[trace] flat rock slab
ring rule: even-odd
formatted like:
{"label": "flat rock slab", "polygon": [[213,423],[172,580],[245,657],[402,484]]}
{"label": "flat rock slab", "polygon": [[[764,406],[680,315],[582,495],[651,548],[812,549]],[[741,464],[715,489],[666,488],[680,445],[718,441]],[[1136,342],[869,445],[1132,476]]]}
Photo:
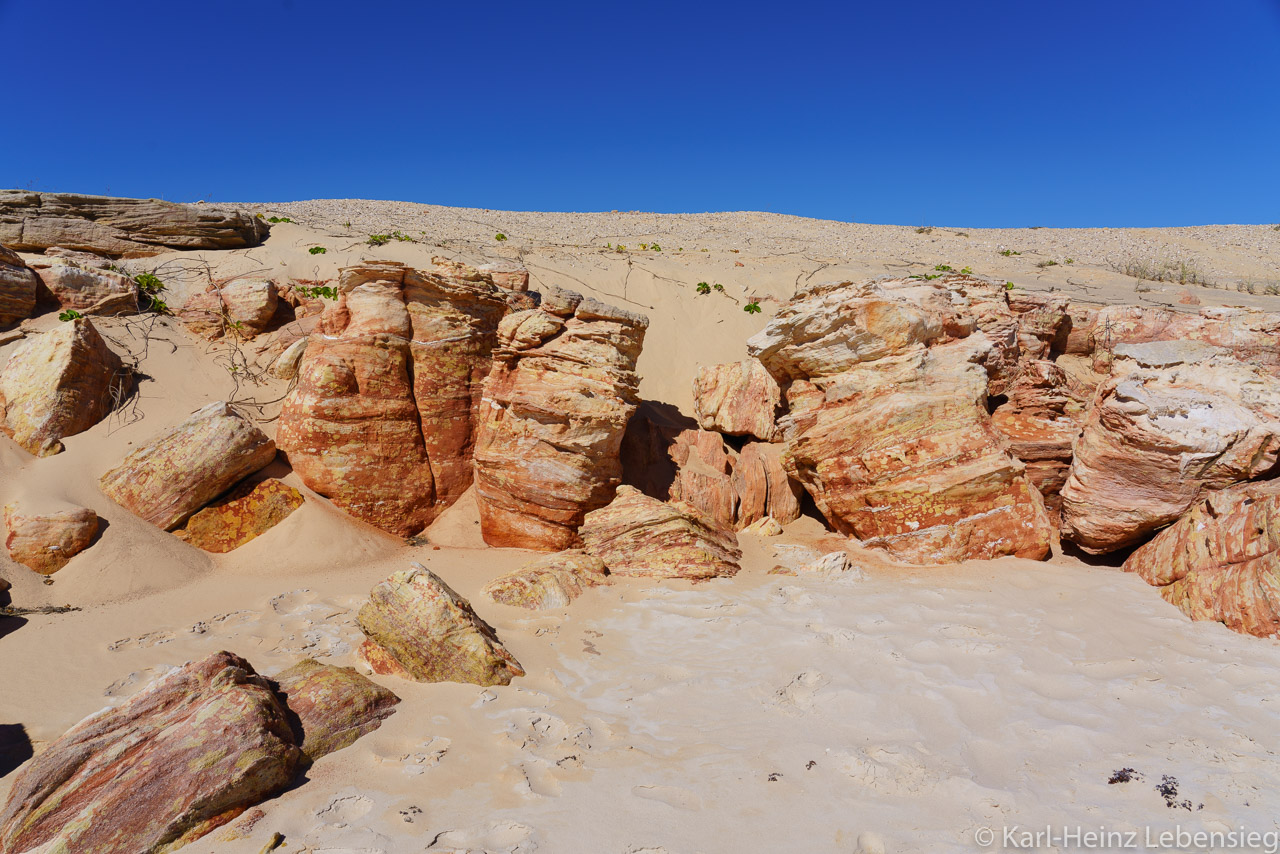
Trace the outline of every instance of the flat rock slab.
{"label": "flat rock slab", "polygon": [[303,504],[305,499],[301,492],[277,479],[268,479],[256,484],[242,484],[220,499],[194,514],[183,528],[175,531],[175,535],[197,548],[216,553],[224,553],[236,549],[277,525]]}

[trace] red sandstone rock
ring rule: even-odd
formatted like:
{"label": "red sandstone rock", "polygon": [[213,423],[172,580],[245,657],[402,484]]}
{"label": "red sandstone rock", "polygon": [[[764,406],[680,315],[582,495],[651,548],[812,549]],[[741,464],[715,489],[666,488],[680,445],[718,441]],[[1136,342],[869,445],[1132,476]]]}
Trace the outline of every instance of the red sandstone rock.
{"label": "red sandstone rock", "polygon": [[771,517],[781,524],[790,523],[801,516],[800,497],[801,487],[789,477],[782,462],[783,446],[774,444],[760,443],[747,443],[739,453],[734,464],[732,483],[738,498],[737,527],[742,528],[766,517]]}
{"label": "red sandstone rock", "polygon": [[268,326],[276,312],[279,301],[276,286],[269,280],[246,278],[236,280],[192,296],[179,312],[179,316],[193,332],[214,338],[232,334],[240,338],[251,338],[259,334]]}
{"label": "red sandstone rock", "polygon": [[121,273],[110,270],[79,266],[59,258],[51,258],[45,263],[35,263],[35,269],[40,281],[39,296],[43,301],[56,303],[61,309],[72,309],[83,315],[107,316],[138,313],[138,288],[133,279]]}
{"label": "red sandstone rock", "polygon": [[607,570],[602,560],[579,550],[569,550],[545,556],[530,563],[513,573],[499,577],[485,586],[484,591],[495,602],[531,610],[545,610],[565,607],[589,588],[607,583]]}
{"label": "red sandstone rock", "polygon": [[738,517],[739,498],[733,478],[736,456],[725,444],[719,433],[702,430],[686,430],[678,433],[668,451],[676,467],[675,477],[670,486],[668,496],[670,500],[679,501],[693,507],[720,526],[734,530]]}
{"label": "red sandstone rock", "polygon": [[0,244],[0,325],[9,325],[30,316],[36,305],[38,278],[19,256],[4,246]]}
{"label": "red sandstone rock", "polygon": [[97,533],[99,525],[97,514],[87,508],[70,506],[45,508],[30,507],[20,503],[6,505],[4,512],[7,531],[6,547],[12,559],[43,575],[50,575],[63,567],[73,557],[88,547]]}
{"label": "red sandstone rock", "polygon": [[313,763],[323,756],[348,746],[364,735],[379,728],[382,722],[394,712],[400,698],[390,691],[372,682],[353,668],[322,664],[312,659],[304,659],[275,677],[276,688],[295,717],[300,733],[299,743],[305,764]]}
{"label": "red sandstone rock", "polygon": [[694,407],[700,426],[705,430],[712,430],[731,435],[748,435],[767,442],[773,440],[776,431],[775,416],[781,402],[781,392],[777,382],[756,359],[748,359],[740,362],[700,368],[694,383]]}
{"label": "red sandstone rock", "polygon": [[250,541],[275,526],[303,504],[305,499],[299,491],[277,479],[267,479],[257,484],[244,483],[203,509],[193,514],[184,527],[174,532],[176,536],[194,546],[210,552],[223,553],[231,551]]}

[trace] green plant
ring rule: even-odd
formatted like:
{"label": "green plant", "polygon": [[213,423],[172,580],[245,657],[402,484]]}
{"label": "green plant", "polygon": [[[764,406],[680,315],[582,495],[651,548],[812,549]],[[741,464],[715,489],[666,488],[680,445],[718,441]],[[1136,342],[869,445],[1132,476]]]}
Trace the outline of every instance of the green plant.
{"label": "green plant", "polygon": [[73,309],[67,309],[58,314],[58,319],[65,322],[81,318],[83,314]]}
{"label": "green plant", "polygon": [[1074,263],[1074,259],[1072,258],[1066,258],[1063,263],[1067,265],[1075,264]]}
{"label": "green plant", "polygon": [[1011,249],[1004,249],[999,252],[1000,255],[1007,257],[1021,255],[1021,252],[1016,251]]}
{"label": "green plant", "polygon": [[1058,262],[1050,259],[1036,263],[1036,268],[1045,268],[1058,265]]}
{"label": "green plant", "polygon": [[660,245],[656,243],[652,243],[650,247],[652,251],[658,252],[662,252]]}
{"label": "green plant", "polygon": [[314,286],[294,285],[295,292],[306,298],[321,298],[325,299],[336,300],[338,295],[336,288],[329,286]]}
{"label": "green plant", "polygon": [[967,276],[972,275],[972,268],[967,266],[961,269],[960,273]]}
{"label": "green plant", "polygon": [[345,229],[350,230],[352,225],[350,221],[348,220],[343,223],[343,225]]}
{"label": "green plant", "polygon": [[967,238],[970,236],[967,232],[955,232],[955,236]]}
{"label": "green plant", "polygon": [[500,232],[495,235],[495,240],[499,242],[503,242],[507,240],[507,236],[503,233]]}
{"label": "green plant", "polygon": [[642,244],[639,244],[641,252],[642,251],[646,251],[649,247],[649,245],[644,243],[640,243]]}
{"label": "green plant", "polygon": [[615,248],[615,252],[616,251],[620,253],[626,251],[626,246],[622,244],[618,244]]}
{"label": "green plant", "polygon": [[415,242],[413,238],[404,234],[398,230],[394,230],[390,236],[394,239],[400,242]]}
{"label": "green plant", "polygon": [[255,214],[255,218],[260,220],[264,219],[264,217],[263,213],[259,212],[259,213]]}
{"label": "green plant", "polygon": [[931,234],[934,229],[930,226],[923,226],[915,228],[916,234]]}
{"label": "green plant", "polygon": [[391,236],[384,234],[370,234],[366,242],[369,246],[382,246],[389,242]]}
{"label": "green plant", "polygon": [[313,255],[317,255],[326,254],[327,250],[325,247],[315,246],[308,249],[309,254]]}
{"label": "green plant", "polygon": [[744,311],[750,314],[760,313],[762,309],[758,302],[758,298],[756,298],[747,303],[744,307]]}
{"label": "green plant", "polygon": [[607,243],[606,246],[607,249],[613,249],[612,243]]}
{"label": "green plant", "polygon": [[1112,264],[1113,269],[1126,275],[1142,280],[1211,286],[1211,283],[1197,267],[1194,262],[1178,259],[1157,259],[1149,260],[1131,258],[1118,264]]}
{"label": "green plant", "polygon": [[951,266],[944,264],[937,264],[934,269],[939,272],[953,272],[953,268]]}
{"label": "green plant", "polygon": [[1008,280],[1005,284],[1005,290],[1013,290],[1015,287],[1014,283]]}
{"label": "green plant", "polygon": [[696,285],[696,289],[698,293],[703,295],[711,293],[711,286],[706,282],[700,282]]}
{"label": "green plant", "polygon": [[721,283],[717,283],[713,285],[713,289],[718,292],[723,293],[725,292],[725,287]]}
{"label": "green plant", "polygon": [[266,218],[266,222],[274,224],[281,223],[293,223],[293,219],[286,217],[281,217],[274,216]]}
{"label": "green plant", "polygon": [[169,314],[170,310],[165,301],[159,295],[166,290],[165,286],[158,276],[151,272],[143,272],[134,276],[134,282],[138,285],[141,295],[146,298],[147,304],[146,309],[159,314]]}

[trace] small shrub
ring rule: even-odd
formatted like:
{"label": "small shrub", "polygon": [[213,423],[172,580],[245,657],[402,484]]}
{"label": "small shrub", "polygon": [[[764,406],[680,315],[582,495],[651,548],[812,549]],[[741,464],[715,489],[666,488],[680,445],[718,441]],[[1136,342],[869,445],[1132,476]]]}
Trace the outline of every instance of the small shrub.
{"label": "small shrub", "polygon": [[725,293],[725,287],[721,283],[717,283],[712,286],[714,290],[720,293]]}
{"label": "small shrub", "polygon": [[967,232],[955,232],[955,236],[967,238],[970,236]]}
{"label": "small shrub", "polygon": [[146,272],[134,275],[134,280],[144,294],[155,294],[163,291],[165,287],[162,282],[154,273]]}
{"label": "small shrub", "polygon": [[370,234],[366,242],[369,246],[382,246],[389,242],[390,238],[390,235],[382,234]]}
{"label": "small shrub", "polygon": [[1071,265],[1075,263],[1073,258],[1066,258],[1063,263],[1067,265]]}
{"label": "small shrub", "polygon": [[618,244],[615,248],[615,251],[621,253],[626,251],[626,246],[622,244]]}
{"label": "small shrub", "polygon": [[658,252],[662,252],[660,245],[656,243],[652,243],[650,247],[653,251]]}
{"label": "small shrub", "polygon": [[706,282],[699,282],[696,286],[696,291],[700,294],[709,294],[711,291],[711,286]]}
{"label": "small shrub", "polygon": [[73,309],[67,309],[59,313],[58,318],[61,321],[66,322],[81,318],[83,314]]}
{"label": "small shrub", "polygon": [[1161,259],[1149,260],[1131,258],[1118,264],[1111,264],[1114,270],[1128,276],[1141,280],[1211,286],[1211,282],[1198,269],[1193,262],[1183,260]]}
{"label": "small shrub", "polygon": [[973,274],[972,268],[966,266],[960,270],[960,274],[968,276]]}
{"label": "small shrub", "polygon": [[1010,249],[1004,249],[997,253],[1005,257],[1020,255],[1021,253],[1017,251]]}
{"label": "small shrub", "polygon": [[758,299],[753,299],[744,306],[744,311],[750,314],[755,314],[759,313],[763,310],[759,304]]}
{"label": "small shrub", "polygon": [[1005,290],[1013,290],[1015,287],[1014,283],[1010,281],[1006,281],[1005,286]]}
{"label": "small shrub", "polygon": [[1036,267],[1041,269],[1053,266],[1057,266],[1058,264],[1055,260],[1049,259],[1037,263]]}
{"label": "small shrub", "polygon": [[309,254],[313,255],[317,255],[326,254],[327,250],[325,247],[316,246],[308,249]]}
{"label": "small shrub", "polygon": [[640,245],[639,243],[640,249],[641,251],[645,251],[649,249],[649,244],[641,243]]}
{"label": "small shrub", "polygon": [[348,220],[343,223],[344,228],[348,230],[350,230],[352,226],[351,222]]}
{"label": "small shrub", "polygon": [[929,226],[920,226],[915,229],[916,234],[931,234],[934,230],[934,228]]}
{"label": "small shrub", "polygon": [[336,300],[338,295],[336,288],[329,286],[312,286],[294,285],[295,292],[306,298],[321,298],[325,299]]}
{"label": "small shrub", "polygon": [[499,242],[504,242],[507,240],[507,236],[503,233],[500,232],[495,235],[495,240]]}
{"label": "small shrub", "polygon": [[266,222],[274,224],[283,223],[293,223],[293,219],[286,217],[281,217],[274,216],[266,218]]}
{"label": "small shrub", "polygon": [[951,266],[944,264],[937,264],[934,269],[939,272],[951,272],[954,270]]}
{"label": "small shrub", "polygon": [[390,236],[394,239],[400,242],[417,242],[411,237],[404,234],[398,230],[394,230]]}

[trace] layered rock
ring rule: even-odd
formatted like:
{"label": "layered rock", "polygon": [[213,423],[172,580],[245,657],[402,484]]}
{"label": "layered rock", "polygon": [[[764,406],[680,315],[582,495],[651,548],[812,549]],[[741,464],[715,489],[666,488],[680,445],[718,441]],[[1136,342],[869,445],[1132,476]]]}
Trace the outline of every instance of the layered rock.
{"label": "layered rock", "polygon": [[[1063,492],[1063,534],[1091,553],[1102,553],[1137,544],[1154,531],[1178,518],[1207,492],[1271,474],[1280,453],[1280,382],[1263,368],[1242,363],[1231,356],[1217,355],[1207,360],[1161,368],[1141,368],[1144,357],[1137,353],[1136,368],[1102,383],[1075,447],[1074,458]],[[1160,364],[1167,364],[1168,346],[1141,345],[1161,351]],[[1142,348],[1130,344],[1130,355]]]}
{"label": "layered rock", "polygon": [[141,518],[165,530],[172,530],[192,516],[195,512],[244,478],[264,468],[275,459],[276,444],[243,415],[223,401],[204,406],[178,425],[152,438],[128,455],[121,464],[101,476],[99,483],[105,494]]}
{"label": "layered rock", "polygon": [[1108,370],[1117,345],[1159,342],[1196,342],[1225,349],[1239,360],[1265,367],[1271,374],[1280,371],[1280,313],[1233,307],[1202,308],[1196,313],[1176,312],[1171,310],[1134,306],[1109,306],[1097,310],[1090,318],[1081,316],[1079,326],[1072,331],[1073,350],[1093,357],[1095,370]]}
{"label": "layered rock", "polygon": [[257,483],[243,483],[224,496],[191,516],[184,527],[173,533],[196,548],[215,553],[224,553],[236,549],[277,525],[303,504],[305,499],[299,491],[277,479],[270,478]]}
{"label": "layered rock", "polygon": [[[1018,317],[992,288],[959,277],[925,284],[905,280],[823,284],[798,294],[763,331],[748,342],[748,349],[785,385],[790,412],[779,424],[787,440],[782,461],[790,477],[804,485],[831,526],[910,563],[936,563],[1012,555],[1038,559],[1047,556],[1053,526],[1023,464],[1009,455],[986,410],[988,390],[1007,386],[1025,359],[1019,337],[1030,337],[1039,352],[1058,338],[1065,316],[1049,306],[1050,322],[1029,322],[1025,334]],[[984,327],[1003,337],[998,345],[977,329]]]}
{"label": "layered rock", "polygon": [[483,537],[489,545],[555,551],[578,545],[577,531],[587,513],[608,503],[621,479],[619,449],[627,422],[637,406],[638,378],[634,371],[648,321],[642,316],[564,291],[542,294],[541,307],[509,314],[500,325],[493,369],[485,383],[475,451],[476,491]]}
{"label": "layered rock", "polygon": [[740,528],[748,526],[768,516],[781,524],[792,522],[801,516],[800,486],[789,477],[782,461],[783,447],[775,444],[748,443],[739,452],[733,466],[732,483],[738,502],[736,526]]}
{"label": "layered rock", "polygon": [[588,513],[580,531],[587,551],[602,560],[613,575],[700,580],[720,576],[732,576],[738,572],[741,554],[732,531],[699,514],[694,508],[658,501],[629,486],[620,486],[613,501],[607,506]]}
{"label": "layered rock", "polygon": [[1280,633],[1280,481],[1241,484],[1202,496],[1181,518],[1137,550],[1125,561],[1124,570],[1139,573],[1148,583],[1161,588],[1161,595],[1193,619],[1220,621],[1235,631],[1270,638]]}
{"label": "layered rock", "polygon": [[276,676],[274,680],[276,689],[292,714],[304,764],[311,764],[323,756],[348,746],[364,735],[379,728],[382,722],[394,712],[401,699],[389,690],[374,683],[352,668],[322,664],[312,659],[304,659]]}
{"label": "layered rock", "polygon": [[339,300],[329,306],[301,356],[297,385],[285,402],[278,432],[280,444],[306,485],[353,515],[404,537],[420,531],[471,485],[476,412],[499,321],[508,308],[505,295],[486,277],[462,278],[411,269],[392,262],[380,262],[341,270]]}
{"label": "layered rock", "polygon": [[133,279],[119,272],[74,264],[59,258],[50,258],[47,263],[35,263],[34,268],[40,280],[38,295],[42,301],[56,304],[59,308],[73,310],[82,315],[108,316],[134,314],[138,312],[138,288]]}
{"label": "layered rock", "polygon": [[670,486],[668,496],[670,500],[680,501],[696,509],[722,527],[735,528],[738,520],[739,497],[734,480],[736,455],[725,444],[720,434],[704,430],[685,430],[677,434],[669,449],[670,456],[676,467],[675,476]]}
{"label": "layered rock", "polygon": [[449,681],[471,683],[484,686],[509,684],[512,678],[524,675],[524,670],[498,639],[495,631],[476,614],[468,602],[426,567],[416,566],[412,569],[397,572],[373,588],[369,600],[358,613],[359,626],[368,638],[359,651],[361,656],[374,672],[426,682]]}
{"label": "layered rock", "polygon": [[0,189],[0,242],[18,251],[37,252],[53,247],[87,251],[112,257],[139,257],[159,254],[170,248],[193,249],[235,249],[259,245],[269,231],[266,224],[243,211],[179,204],[153,199],[130,199],[63,193],[46,193]]}
{"label": "layered rock", "polygon": [[693,388],[695,414],[702,428],[730,435],[751,436],[766,442],[772,441],[776,431],[775,419],[781,404],[781,391],[777,382],[756,359],[748,359],[740,362],[699,368]]}
{"label": "layered rock", "polygon": [[178,314],[192,332],[212,338],[230,334],[240,338],[252,338],[263,332],[272,321],[279,303],[278,292],[273,282],[261,279],[242,278],[191,296]]}
{"label": "layered rock", "polygon": [[31,316],[36,304],[38,279],[34,271],[29,268],[18,255],[0,244],[0,325],[8,325]]}
{"label": "layered rock", "polygon": [[10,558],[43,575],[53,574],[91,544],[98,531],[99,521],[96,513],[87,508],[71,506],[45,507],[28,506],[24,503],[12,503],[3,508],[7,532],[6,545]]}
{"label": "layered rock", "polygon": [[282,790],[292,780],[301,757],[285,709],[267,681],[256,675],[247,661],[223,651],[168,673],[120,706],[96,712],[58,738],[16,774],[0,816],[0,851],[169,852],[236,818],[246,808]]}
{"label": "layered rock", "polygon": [[89,319],[70,320],[51,331],[30,338],[16,348],[0,375],[0,427],[19,444],[33,454],[46,455],[62,450],[61,439],[82,432],[102,420],[123,397],[132,381],[121,360],[107,345]]}
{"label": "layered rock", "polygon": [[532,610],[547,610],[565,607],[589,588],[607,583],[607,571],[603,561],[580,550],[568,550],[543,557],[531,562],[515,572],[499,577],[485,586],[484,591],[494,602]]}

